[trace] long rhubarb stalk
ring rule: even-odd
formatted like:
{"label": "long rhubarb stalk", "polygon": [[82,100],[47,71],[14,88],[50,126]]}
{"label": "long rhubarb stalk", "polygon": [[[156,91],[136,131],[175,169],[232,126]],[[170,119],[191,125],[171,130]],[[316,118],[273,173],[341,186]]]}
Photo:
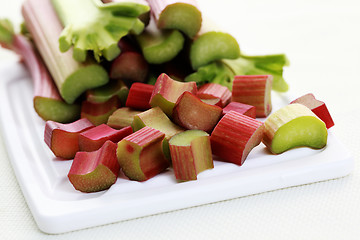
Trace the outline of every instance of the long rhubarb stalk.
{"label": "long rhubarb stalk", "polygon": [[68,104],[64,102],[59,93],[57,88],[54,83],[52,78],[41,58],[38,54],[29,40],[25,36],[14,33],[12,25],[9,21],[4,20],[0,20],[0,44],[4,47],[17,53],[22,59],[31,76],[34,90],[34,96],[33,100],[34,108],[38,115],[45,121],[50,120],[57,122],[66,123],[74,121],[80,117],[80,106],[77,104]]}
{"label": "long rhubarb stalk", "polygon": [[49,0],[28,0],[24,2],[22,12],[26,26],[32,37],[34,42],[50,72],[61,95],[66,102],[71,104],[86,90],[106,84],[108,81],[108,75],[104,68],[90,59],[85,63],[79,63],[72,58],[72,50],[62,54],[58,47],[58,38],[63,28]]}

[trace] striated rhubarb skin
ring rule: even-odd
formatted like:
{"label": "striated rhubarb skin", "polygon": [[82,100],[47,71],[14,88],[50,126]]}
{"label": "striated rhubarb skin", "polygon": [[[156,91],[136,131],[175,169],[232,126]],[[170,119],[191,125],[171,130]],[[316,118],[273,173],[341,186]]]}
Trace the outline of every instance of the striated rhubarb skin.
{"label": "striated rhubarb skin", "polygon": [[256,117],[265,117],[269,115],[272,109],[271,97],[272,79],[273,79],[271,75],[239,75],[234,77],[232,91],[232,102],[238,102],[250,105],[255,106],[256,110]]}
{"label": "striated rhubarb skin", "polygon": [[307,107],[302,104],[294,103],[281,108],[269,116],[266,120],[264,124],[265,127],[264,132],[263,142],[272,153],[277,154],[281,153],[293,148],[306,146],[311,148],[320,149],[326,146],[328,133],[325,123],[320,119]]}
{"label": "striated rhubarb skin", "polygon": [[122,107],[118,109],[111,114],[108,119],[107,125],[115,129],[120,129],[129,126],[131,126],[133,122],[134,116],[141,113],[142,111],[135,110],[127,107]]}
{"label": "striated rhubarb skin", "polygon": [[125,107],[128,107],[139,110],[146,110],[151,108],[149,102],[152,95],[152,93],[154,89],[154,85],[147,84],[143,83],[133,83],[130,88]]}
{"label": "striated rhubarb skin", "polygon": [[334,122],[327,108],[325,103],[321,101],[316,99],[314,95],[311,93],[302,96],[292,101],[291,104],[294,103],[299,103],[304,105],[307,107],[316,115],[326,124],[326,128],[328,129],[334,126]]}
{"label": "striated rhubarb skin", "polygon": [[70,104],[74,103],[79,96],[88,89],[94,88],[106,84],[109,80],[108,75],[104,68],[90,59],[83,63],[79,63],[72,58],[72,49],[65,53],[61,53],[58,47],[58,39],[63,28],[51,4],[50,0],[26,0],[23,5],[22,12],[25,22],[26,27],[31,35],[33,40],[51,75],[52,76],[60,94],[65,101]]}
{"label": "striated rhubarb skin", "polygon": [[95,127],[89,120],[85,119],[80,119],[71,123],[63,124],[53,121],[47,121],[45,125],[44,140],[47,145],[54,154],[57,157],[65,159],[74,159],[75,155],[79,150],[79,134],[94,127]]}
{"label": "striated rhubarb skin", "polygon": [[176,0],[147,0],[150,5],[152,14],[156,21],[157,25],[160,29],[176,29],[181,31],[185,34],[190,38],[194,38],[199,31],[201,27],[202,19],[202,15],[199,9],[195,0],[184,0],[180,1]]}
{"label": "striated rhubarb skin", "polygon": [[264,124],[260,121],[234,111],[231,111],[223,117],[216,126],[212,133],[210,138],[213,154],[219,157],[224,161],[233,163],[241,166],[244,162],[250,152],[255,146],[259,145],[263,137],[264,128]]}
{"label": "striated rhubarb skin", "polygon": [[170,78],[167,74],[163,73],[157,79],[152,95],[150,99],[150,105],[153,107],[159,106],[164,112],[167,116],[171,117],[176,102],[181,95],[186,91],[188,91],[196,95],[197,91],[197,86],[195,82],[188,82],[186,83],[177,81]]}
{"label": "striated rhubarb skin", "polygon": [[132,128],[130,127],[126,127],[119,130],[114,129],[105,124],[100,125],[86,131],[82,132],[79,136],[79,147],[80,151],[82,151],[89,152],[98,150],[107,140],[109,140],[115,143],[119,142],[121,140],[125,137],[133,133]]}
{"label": "striated rhubarb skin", "polygon": [[221,101],[221,105],[220,107],[224,108],[226,105],[230,103],[232,94],[230,90],[226,87],[216,83],[207,83],[203,85],[198,89],[197,95],[199,98],[204,99],[219,98]]}
{"label": "striated rhubarb skin", "polygon": [[165,134],[155,129],[146,126],[143,128],[126,137],[118,143],[117,154],[118,161],[124,173],[129,179],[139,181],[145,181],[164,171],[164,170],[170,166],[162,151],[162,141],[165,136]]}
{"label": "striated rhubarb skin", "polygon": [[223,107],[223,112],[222,114],[224,115],[229,112],[232,111],[238,112],[238,113],[246,115],[252,118],[256,118],[256,109],[254,106],[237,102],[230,102],[224,109]]}
{"label": "striated rhubarb skin", "polygon": [[93,103],[86,100],[82,102],[81,111],[81,118],[86,118],[90,121],[95,125],[97,126],[101,124],[103,124],[107,122],[109,117],[114,111],[120,107],[120,103],[117,96],[114,96],[107,101],[102,103]]}
{"label": "striated rhubarb skin", "polygon": [[211,147],[209,134],[203,131],[199,130],[187,130],[172,137],[169,142],[172,164],[174,171],[175,176],[177,180],[182,181],[196,180],[199,173],[205,170],[214,168]]}
{"label": "striated rhubarb skin", "polygon": [[107,141],[99,150],[92,152],[78,152],[75,157],[73,161],[72,165],[68,174],[68,178],[76,190],[88,193],[92,192],[96,192],[108,189],[116,182],[120,169],[119,164],[117,160],[116,153],[117,145],[111,141]]}
{"label": "striated rhubarb skin", "polygon": [[186,129],[193,129],[202,130],[206,132],[211,132],[219,120],[222,114],[222,108],[217,106],[208,104],[202,101],[197,97],[189,92],[184,92],[178,99],[173,110],[173,121],[180,126],[184,127]]}
{"label": "striated rhubarb skin", "polygon": [[[0,20],[0,44],[4,47],[15,52],[20,56],[31,76],[32,82],[33,82],[34,94],[33,102],[34,108],[38,115],[45,121],[50,120],[63,123],[70,123],[80,118],[80,106],[77,104],[69,104],[65,103],[60,95],[58,90],[54,83],[52,78],[47,69],[43,61],[30,41],[25,36],[18,34],[14,34],[13,27],[10,21]],[[7,36],[7,39],[3,36]]]}

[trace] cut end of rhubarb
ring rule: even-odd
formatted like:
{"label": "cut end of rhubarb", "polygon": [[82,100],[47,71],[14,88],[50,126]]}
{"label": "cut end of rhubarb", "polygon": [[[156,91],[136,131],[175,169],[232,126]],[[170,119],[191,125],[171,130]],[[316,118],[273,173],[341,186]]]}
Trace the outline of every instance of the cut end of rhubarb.
{"label": "cut end of rhubarb", "polygon": [[323,148],[326,144],[328,135],[325,123],[321,120],[307,107],[301,104],[293,103],[282,108],[270,115],[265,122],[265,132],[263,140],[264,144],[268,147],[271,152],[277,154],[281,153],[293,148],[304,146],[317,149]]}
{"label": "cut end of rhubarb", "polygon": [[159,17],[157,25],[161,29],[177,29],[181,31],[185,34],[190,38],[194,38],[199,31],[201,27],[202,19],[202,15],[198,8],[194,5],[185,3],[178,2],[169,5],[162,11]]}

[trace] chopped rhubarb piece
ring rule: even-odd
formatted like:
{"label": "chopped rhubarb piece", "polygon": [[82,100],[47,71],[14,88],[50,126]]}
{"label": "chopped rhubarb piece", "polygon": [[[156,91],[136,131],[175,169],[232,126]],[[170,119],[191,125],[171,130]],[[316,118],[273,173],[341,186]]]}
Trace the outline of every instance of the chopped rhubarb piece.
{"label": "chopped rhubarb piece", "polygon": [[309,93],[298,98],[291,102],[292,103],[299,103],[304,105],[310,109],[316,115],[323,121],[325,122],[327,129],[331,128],[334,124],[333,120],[324,102],[317,100],[313,94]]}
{"label": "chopped rhubarb piece", "polygon": [[180,82],[172,79],[167,75],[163,72],[157,79],[152,95],[150,99],[150,105],[153,107],[159,106],[164,112],[167,116],[171,117],[176,102],[181,95],[186,91],[188,91],[196,95],[197,91],[197,86],[195,82]]}
{"label": "chopped rhubarb piece", "polygon": [[153,128],[162,132],[166,135],[163,142],[163,151],[166,157],[166,158],[170,159],[170,155],[168,141],[175,135],[183,131],[183,128],[173,123],[167,116],[159,107],[155,107],[136,115],[133,120],[132,126],[134,131],[137,131],[142,128],[146,126]]}
{"label": "chopped rhubarb piece", "polygon": [[165,136],[165,134],[155,129],[146,126],[143,128],[126,137],[118,143],[117,154],[118,161],[123,172],[129,179],[139,181],[145,181],[164,171],[165,169],[169,167],[169,161],[165,157],[162,151],[162,142]]}
{"label": "chopped rhubarb piece", "polygon": [[115,110],[119,108],[120,104],[117,96],[113,97],[107,101],[102,103],[96,103],[90,102],[86,100],[82,102],[81,113],[81,117],[89,119],[93,124],[97,126],[99,125],[107,122],[109,117]]}
{"label": "chopped rhubarb piece", "polygon": [[202,18],[201,12],[198,8],[197,4],[195,0],[180,1],[172,0],[148,0],[150,5],[151,11],[156,21],[157,25],[160,29],[177,29],[181,31],[191,38],[194,38],[201,28]]}
{"label": "chopped rhubarb piece", "polygon": [[125,137],[129,135],[133,132],[131,127],[126,127],[119,130],[114,129],[105,124],[100,125],[86,131],[82,132],[79,136],[79,147],[80,151],[82,151],[89,152],[98,150],[107,140],[109,140],[115,143],[119,142],[121,140]]}
{"label": "chopped rhubarb piece", "polygon": [[260,121],[234,111],[230,111],[221,119],[213,131],[210,138],[211,142],[211,147],[214,155],[218,156],[221,160],[233,163],[241,166],[244,162],[251,150],[255,147],[260,144],[263,136],[263,122]]}
{"label": "chopped rhubarb piece", "polygon": [[152,93],[154,89],[154,85],[147,84],[143,83],[133,83],[130,88],[126,103],[126,107],[128,107],[140,110],[146,110],[151,108],[151,107],[149,103]]}
{"label": "chopped rhubarb piece", "polygon": [[203,85],[198,89],[197,96],[201,99],[210,99],[217,98],[221,99],[221,105],[220,107],[224,108],[226,105],[230,103],[232,95],[231,91],[226,87],[216,83],[208,83]]}
{"label": "chopped rhubarb piece", "polygon": [[209,134],[203,131],[199,130],[187,130],[172,137],[169,142],[172,164],[174,171],[175,176],[177,180],[181,181],[196,180],[199,173],[205,170],[214,168],[211,147]]}
{"label": "chopped rhubarb piece", "polygon": [[91,128],[95,127],[89,120],[85,119],[81,119],[72,123],[64,124],[52,121],[47,121],[45,125],[44,140],[56,157],[67,159],[74,159],[75,155],[79,150],[79,134]]}
{"label": "chopped rhubarb piece", "polygon": [[113,112],[114,113],[110,115],[108,119],[107,125],[115,129],[120,129],[129,126],[131,126],[133,121],[134,116],[141,113],[141,111],[134,110],[130,108],[126,107],[122,107]]}
{"label": "chopped rhubarb piece", "polygon": [[278,154],[293,148],[305,146],[317,149],[323,148],[326,144],[328,135],[325,123],[321,120],[307,107],[298,103],[292,103],[276,111],[267,118],[264,124],[265,127],[264,132],[263,142],[273,154]]}
{"label": "chopped rhubarb piece", "polygon": [[78,152],[74,159],[68,175],[69,180],[76,190],[88,193],[92,192],[96,192],[108,189],[116,182],[120,169],[119,164],[117,160],[116,153],[117,145],[111,141],[107,141],[99,150],[91,152]]}
{"label": "chopped rhubarb piece", "polygon": [[196,38],[192,44],[190,50],[190,57],[192,68],[196,70],[203,66],[221,59],[235,59],[240,57],[240,48],[238,43],[234,37],[227,33],[211,31],[203,34]]}
{"label": "chopped rhubarb piece", "polygon": [[120,99],[120,104],[125,105],[126,100],[129,92],[129,89],[123,81],[119,79],[115,80],[110,80],[109,83],[100,87],[89,90],[86,93],[86,100],[93,103],[102,103],[107,101],[116,96]]}
{"label": "chopped rhubarb piece", "polygon": [[233,81],[232,94],[232,102],[238,102],[250,105],[255,106],[256,110],[256,117],[265,117],[269,115],[272,109],[271,99],[272,77],[271,75],[243,75],[239,76],[235,76]]}
{"label": "chopped rhubarb piece", "polygon": [[219,120],[221,116],[222,112],[222,108],[217,106],[208,104],[202,101],[197,97],[189,92],[184,92],[179,98],[175,105],[173,112],[173,121],[177,124],[187,129],[195,129],[202,130],[206,132],[211,132]]}
{"label": "chopped rhubarb piece", "polygon": [[235,111],[242,114],[246,115],[253,118],[256,118],[256,109],[254,106],[238,102],[231,102],[224,108],[223,109],[223,115],[231,111]]}

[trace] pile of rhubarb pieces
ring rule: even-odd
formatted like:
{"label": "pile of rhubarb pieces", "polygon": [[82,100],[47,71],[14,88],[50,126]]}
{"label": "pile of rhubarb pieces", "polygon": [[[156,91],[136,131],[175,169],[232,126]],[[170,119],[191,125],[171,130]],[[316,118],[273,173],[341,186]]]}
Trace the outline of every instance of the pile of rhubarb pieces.
{"label": "pile of rhubarb pieces", "polygon": [[325,147],[327,143],[327,129],[334,125],[325,103],[316,99],[311,93],[297,99],[272,114],[271,91],[285,92],[289,88],[282,76],[284,66],[289,65],[285,55],[247,56],[241,53],[238,42],[228,33],[214,31],[205,24],[200,10],[195,1],[157,0],[102,1],[98,0],[25,0],[22,10],[24,22],[21,33],[16,33],[10,21],[0,19],[0,45],[20,55],[32,78],[34,87],[34,109],[45,122],[44,140],[57,158],[73,161],[67,177],[75,188],[82,192],[95,192],[110,188],[116,181],[121,171],[130,180],[145,181],[172,167],[177,182],[195,180],[200,172],[214,168],[213,155],[220,160],[241,166],[252,149],[263,142],[272,154],[279,154],[293,148],[305,146],[317,149]]}

